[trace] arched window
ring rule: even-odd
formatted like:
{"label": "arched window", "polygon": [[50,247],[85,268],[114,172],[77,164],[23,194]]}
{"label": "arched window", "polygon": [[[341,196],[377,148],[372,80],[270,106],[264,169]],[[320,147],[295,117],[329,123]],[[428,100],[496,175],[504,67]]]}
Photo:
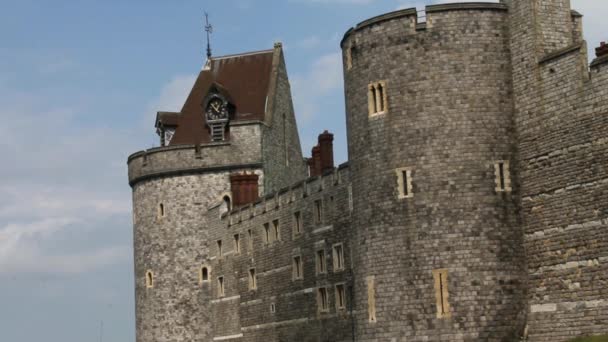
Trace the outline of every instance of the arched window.
{"label": "arched window", "polygon": [[209,275],[208,268],[206,267],[202,267],[201,270],[201,282],[205,282],[209,281]]}
{"label": "arched window", "polygon": [[221,214],[223,214],[232,210],[232,206],[231,199],[229,195],[224,195],[222,199],[221,210],[220,209]]}
{"label": "arched window", "polygon": [[153,273],[152,271],[147,271],[146,274],[146,287],[149,288],[153,288],[154,284]]}

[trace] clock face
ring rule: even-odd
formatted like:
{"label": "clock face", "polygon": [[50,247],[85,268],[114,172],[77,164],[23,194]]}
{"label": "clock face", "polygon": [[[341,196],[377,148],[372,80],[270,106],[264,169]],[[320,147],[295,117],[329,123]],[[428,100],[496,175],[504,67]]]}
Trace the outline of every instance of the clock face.
{"label": "clock face", "polygon": [[220,98],[214,98],[210,100],[206,110],[207,119],[211,121],[218,120],[224,120],[228,119],[228,111],[227,107],[224,103]]}

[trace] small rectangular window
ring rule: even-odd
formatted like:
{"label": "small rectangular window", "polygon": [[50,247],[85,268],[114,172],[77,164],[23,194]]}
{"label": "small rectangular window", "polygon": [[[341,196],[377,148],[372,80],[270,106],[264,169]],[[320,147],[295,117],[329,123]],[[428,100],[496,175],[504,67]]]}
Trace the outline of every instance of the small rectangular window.
{"label": "small rectangular window", "polygon": [[256,290],[257,288],[257,278],[255,268],[254,270],[253,268],[249,270],[249,290]]}
{"label": "small rectangular window", "polygon": [[222,244],[222,240],[217,240],[217,254],[218,258],[221,258],[223,255]]}
{"label": "small rectangular window", "polygon": [[512,192],[511,183],[509,165],[509,161],[497,161],[495,164],[495,190],[497,193],[504,192]]}
{"label": "small rectangular window", "polygon": [[154,286],[154,276],[153,272],[149,270],[149,271],[146,272],[146,287],[149,288],[153,288]]}
{"label": "small rectangular window", "polygon": [[248,245],[249,251],[253,251],[253,231],[250,229],[247,230],[248,236]]}
{"label": "small rectangular window", "polygon": [[318,250],[316,254],[316,270],[317,274],[322,274],[326,273],[326,264],[325,251],[323,250]]}
{"label": "small rectangular window", "polygon": [[301,256],[295,256],[294,258],[293,256],[292,273],[292,279],[294,280],[298,280],[303,279],[303,265]]}
{"label": "small rectangular window", "polygon": [[409,198],[413,198],[412,174],[412,168],[407,167],[403,168],[396,169],[397,178],[398,196],[399,199]]}
{"label": "small rectangular window", "polygon": [[336,306],[337,310],[342,310],[346,308],[346,301],[345,288],[343,284],[337,284],[335,288],[335,292]]}
{"label": "small rectangular window", "polygon": [[217,286],[218,284],[218,296],[221,297],[225,296],[225,289],[224,278],[225,277],[222,276],[218,277]]}
{"label": "small rectangular window", "polygon": [[323,209],[322,200],[318,200],[314,201],[314,214],[313,212],[314,218],[314,223],[317,224],[317,225],[322,223],[323,213]]}
{"label": "small rectangular window", "polygon": [[318,308],[319,312],[328,312],[329,310],[329,303],[327,289],[323,287],[319,288],[318,287],[317,298],[318,304]]}
{"label": "small rectangular window", "polygon": [[368,306],[368,322],[373,323],[377,322],[376,316],[375,297],[375,280],[374,276],[368,276],[366,279],[367,284]]}
{"label": "small rectangular window", "polygon": [[265,223],[263,227],[264,229],[264,241],[266,244],[270,243],[270,230],[269,223]]}
{"label": "small rectangular window", "polygon": [[274,241],[280,241],[281,237],[280,232],[279,220],[273,220],[272,223],[273,223],[274,237]]}
{"label": "small rectangular window", "polygon": [[437,270],[433,270],[434,284],[436,299],[437,318],[448,318],[451,316],[448,298],[448,269],[438,269]]}
{"label": "small rectangular window", "polygon": [[340,271],[344,270],[344,256],[343,245],[341,244],[337,244],[333,246],[333,251],[332,255],[334,272]]}
{"label": "small rectangular window", "polygon": [[302,231],[301,220],[301,216],[300,212],[295,212],[294,215],[294,225],[293,230],[294,228],[293,235],[295,236],[299,235]]}
{"label": "small rectangular window", "polygon": [[234,249],[236,254],[240,254],[241,253],[240,238],[239,234],[235,234],[233,238],[234,238]]}

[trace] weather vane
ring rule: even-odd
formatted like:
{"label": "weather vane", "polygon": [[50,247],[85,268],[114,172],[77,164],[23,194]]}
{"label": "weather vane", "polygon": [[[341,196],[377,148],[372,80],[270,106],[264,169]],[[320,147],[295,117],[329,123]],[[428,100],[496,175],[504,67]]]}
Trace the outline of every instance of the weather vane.
{"label": "weather vane", "polygon": [[212,53],[210,43],[210,34],[213,33],[213,28],[211,24],[209,24],[209,17],[207,12],[205,12],[205,17],[206,23],[205,27],[204,27],[207,34],[207,58],[210,59],[212,55]]}

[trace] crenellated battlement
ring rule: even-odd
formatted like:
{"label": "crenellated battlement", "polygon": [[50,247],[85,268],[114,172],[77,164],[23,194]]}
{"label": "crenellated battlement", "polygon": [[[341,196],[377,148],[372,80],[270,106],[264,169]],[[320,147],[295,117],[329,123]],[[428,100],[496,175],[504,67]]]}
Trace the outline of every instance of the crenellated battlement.
{"label": "crenellated battlement", "polygon": [[343,163],[332,171],[325,172],[323,175],[311,177],[275,192],[267,194],[253,203],[243,206],[235,208],[229,212],[221,213],[221,203],[217,203],[209,208],[210,215],[220,217],[223,222],[229,226],[235,225],[265,214],[273,215],[275,211],[279,210],[298,201],[309,199],[319,194],[322,196],[325,192],[334,194],[336,187],[342,187],[350,182],[348,163]]}
{"label": "crenellated battlement", "polygon": [[[346,32],[341,42],[342,49],[346,41],[361,32],[373,34],[382,30],[373,27],[390,22],[397,21],[404,30],[398,31],[394,31],[400,34],[414,34],[418,32],[435,28],[440,28],[445,22],[449,21],[452,30],[454,22],[462,22],[463,26],[476,20],[484,13],[497,12],[507,14],[508,8],[505,4],[497,3],[472,2],[470,3],[458,3],[431,5],[425,7],[423,19],[415,7],[391,12],[374,17],[361,22]],[[471,11],[479,12],[472,16]]]}

